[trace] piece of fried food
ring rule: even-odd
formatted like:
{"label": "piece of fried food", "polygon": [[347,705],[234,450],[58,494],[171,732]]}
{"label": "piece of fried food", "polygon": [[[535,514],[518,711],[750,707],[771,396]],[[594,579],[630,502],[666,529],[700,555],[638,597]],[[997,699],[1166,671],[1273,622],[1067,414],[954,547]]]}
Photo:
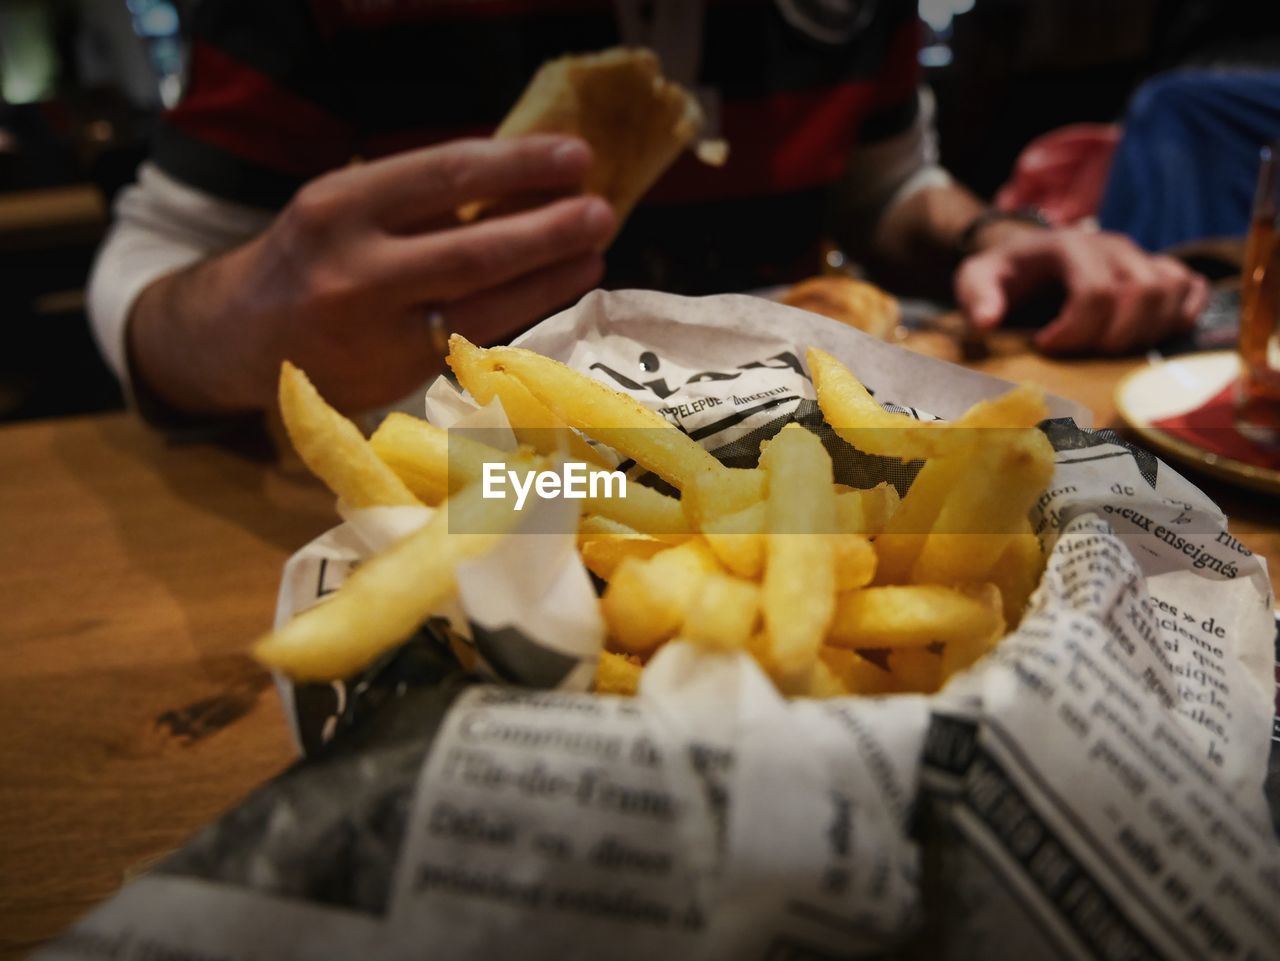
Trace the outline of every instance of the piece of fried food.
{"label": "piece of fried food", "polygon": [[278,389],[279,403],[285,428],[294,447],[307,467],[350,507],[359,508],[378,506],[415,505],[420,502],[392,469],[377,455],[356,425],[330,406],[320,395],[304,372],[286,360],[281,367]]}
{"label": "piece of fried food", "polygon": [[830,458],[817,436],[794,422],[785,426],[764,448],[759,462],[768,475],[765,553],[761,605],[768,646],[768,658],[780,687],[787,692],[808,691],[818,654],[835,612],[836,562],[830,535],[835,526],[835,495]]}
{"label": "piece of fried food", "polygon": [[583,190],[603,196],[614,209],[619,227],[644,193],[700,132],[705,120],[694,96],[663,77],[658,57],[649,49],[619,47],[592,54],[561,57],[543,64],[494,135],[500,139],[540,132],[578,135],[589,143],[595,156]]}
{"label": "piece of fried food", "polygon": [[782,298],[783,304],[811,311],[834,319],[881,339],[889,339],[899,324],[900,311],[897,299],[873,284],[842,275],[825,275],[810,278],[795,284]]}
{"label": "piece of fried food", "polygon": [[480,485],[474,485],[448,499],[425,525],[362,563],[336,593],[323,602],[304,611],[259,641],[253,651],[259,662],[298,681],[327,681],[350,676],[411,637],[425,619],[453,596],[456,589],[455,570],[461,561],[487,554],[516,523],[510,500],[486,498]]}
{"label": "piece of fried food", "polygon": [[522,348],[506,346],[490,348],[487,355],[497,370],[509,372],[564,422],[627,456],[680,490],[687,488],[700,473],[726,471],[719,461],[688,435],[636,400],[558,361]]}
{"label": "piece of fried food", "polygon": [[634,696],[637,691],[643,667],[642,661],[635,656],[606,651],[601,651],[593,689],[595,693],[628,696]]}

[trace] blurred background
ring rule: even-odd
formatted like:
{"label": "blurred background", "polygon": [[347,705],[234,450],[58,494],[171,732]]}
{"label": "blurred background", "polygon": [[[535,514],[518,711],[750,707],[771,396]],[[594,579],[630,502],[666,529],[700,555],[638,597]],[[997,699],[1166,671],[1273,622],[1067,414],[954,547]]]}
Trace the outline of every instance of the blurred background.
{"label": "blurred background", "polygon": [[186,5],[165,0],[0,0],[0,419],[9,420],[111,409],[123,404],[116,383],[99,358],[85,317],[83,290],[95,249],[106,228],[111,201],[145,155],[152,119],[179,95],[183,62],[182,27]]}
{"label": "blurred background", "polygon": [[[195,0],[0,0],[0,421],[113,409],[123,403],[118,388],[98,357],[83,310],[83,289],[94,251],[106,228],[111,202],[145,155],[154,118],[180,95],[184,65],[183,31]],[[1010,180],[1020,151],[1038,136],[1074,123],[1111,124],[1121,119],[1135,88],[1157,73],[1181,66],[1278,62],[1276,39],[1280,4],[1198,0],[919,0],[927,38],[919,56],[936,97],[943,164],[976,192],[991,199]]]}

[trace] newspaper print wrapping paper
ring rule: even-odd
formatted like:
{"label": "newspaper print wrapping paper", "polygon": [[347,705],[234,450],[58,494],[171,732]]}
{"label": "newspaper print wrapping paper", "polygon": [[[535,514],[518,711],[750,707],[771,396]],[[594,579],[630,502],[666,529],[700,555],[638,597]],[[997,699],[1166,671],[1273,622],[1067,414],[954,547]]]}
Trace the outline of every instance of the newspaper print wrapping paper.
{"label": "newspaper print wrapping paper", "polygon": [[[48,957],[399,957],[823,958],[876,956],[982,958],[1271,958],[1280,956],[1280,856],[1262,791],[1273,697],[1271,604],[1265,565],[1225,533],[1225,519],[1199,491],[1148,454],[1060,419],[1044,425],[1059,454],[1054,480],[1032,518],[1051,553],[1047,572],[1018,631],[938,695],[785,702],[746,656],[716,656],[671,643],[652,660],[634,701],[582,694],[602,632],[583,576],[568,534],[531,533],[460,574],[460,598],[411,643],[351,683],[286,691],[302,745],[314,758],[263,789],[151,875],[135,882],[49,948]],[[833,351],[878,394],[950,418],[1006,384],[897,349],[815,316],[737,295],[693,300],[646,292],[594,293],[520,340],[629,392],[731,461],[792,418],[813,425],[816,404],[799,359],[810,344]],[[280,619],[331,592],[359,558],[430,512],[359,513],[291,559],[281,590]],[[443,662],[435,636],[469,635],[493,674],[556,691],[469,684]],[[427,408],[438,423],[494,425],[493,416],[438,387]],[[882,460],[857,457],[836,467],[850,479],[885,480]],[[1054,417],[1088,416],[1055,398]],[[573,509],[539,502],[531,512]]]}

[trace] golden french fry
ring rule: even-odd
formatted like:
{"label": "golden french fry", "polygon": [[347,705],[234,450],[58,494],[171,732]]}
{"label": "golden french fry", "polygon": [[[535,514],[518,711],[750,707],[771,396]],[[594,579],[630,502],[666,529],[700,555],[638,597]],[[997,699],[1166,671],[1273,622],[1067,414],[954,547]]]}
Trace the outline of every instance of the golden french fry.
{"label": "golden french fry", "polygon": [[[464,430],[447,431],[426,421],[397,412],[389,415],[375,432],[370,442],[375,452],[415,492],[429,502],[436,502],[444,496],[444,492],[483,481],[485,463],[500,465],[500,469],[526,471],[546,467],[545,461],[532,457],[527,448],[510,454],[472,438]],[[588,496],[582,499],[582,511],[606,516],[663,540],[678,542],[690,537],[690,529],[679,501],[639,483],[631,482],[626,485],[626,496],[604,496],[610,487],[601,485],[596,496]],[[587,464],[590,474],[606,474],[603,469]]]}
{"label": "golden french fry", "polygon": [[631,458],[682,491],[702,472],[725,470],[716,459],[687,435],[636,400],[554,360],[520,348],[496,347],[488,351],[498,369],[510,372],[557,415],[570,425]]}
{"label": "golden french fry", "polygon": [[919,421],[909,416],[885,411],[855,376],[829,353],[816,348],[810,348],[806,357],[820,407],[827,422],[839,436],[858,449],[871,454],[896,457],[906,460],[928,456],[930,436],[934,431],[932,422]]}
{"label": "golden french fry", "polygon": [[882,532],[899,506],[900,498],[896,489],[889,483],[883,482],[873,488],[867,489],[844,488],[837,484],[836,507],[836,531],[874,537]]}
{"label": "golden french fry", "polygon": [[762,500],[734,513],[717,517],[704,523],[703,536],[721,564],[733,574],[746,578],[758,578],[764,567],[765,543],[766,505]]}
{"label": "golden french fry", "polygon": [[836,591],[849,591],[863,587],[871,582],[875,573],[877,559],[875,551],[870,540],[860,534],[835,534],[830,536],[834,556]]}
{"label": "golden french fry", "polygon": [[989,622],[985,630],[979,629],[968,635],[948,640],[943,651],[940,667],[942,682],[971,665],[992,648],[1006,632],[1006,624],[1003,612],[1003,602],[999,588],[995,584],[968,585],[962,589],[967,596],[980,605],[988,612]]}
{"label": "golden french fry", "polygon": [[714,572],[704,577],[688,608],[683,625],[678,633],[681,638],[706,648],[717,650],[735,650],[746,646],[754,631],[759,615],[760,588],[754,582]]}
{"label": "golden french fry", "polygon": [[610,635],[610,643],[624,651],[647,654],[673,635],[678,628],[684,612],[669,605],[653,606],[654,590],[646,570],[647,562],[637,558],[628,558],[622,560],[613,571],[600,602],[602,613]]}
{"label": "golden french fry", "polygon": [[975,443],[972,460],[947,495],[938,517],[912,568],[910,580],[916,583],[947,583],[985,580],[1002,552],[1009,546],[1010,538],[1025,525],[1030,508],[1048,484],[1054,469],[1054,451],[1046,436],[1036,428],[984,432],[983,443]]}
{"label": "golden french fry", "polygon": [[626,558],[617,566],[601,600],[601,608],[613,646],[629,653],[644,655],[675,635],[683,623],[690,605],[706,576],[721,569],[704,541],[692,540],[659,552],[645,560]]}
{"label": "golden french fry", "polygon": [[644,533],[611,518],[596,514],[588,514],[581,517],[579,521],[578,532],[579,536],[578,541],[579,545],[597,536],[615,536],[627,538],[647,537]]}
{"label": "golden french fry", "polygon": [[942,508],[943,501],[966,468],[966,456],[934,458],[924,464],[900,504],[874,543],[878,558],[876,583],[884,584],[901,583],[907,580],[922,549],[928,532],[932,529]]}
{"label": "golden french fry", "polygon": [[1007,627],[1011,630],[1018,625],[1029,600],[1039,583],[1044,569],[1045,560],[1039,540],[1031,531],[1029,523],[1024,522],[1024,528],[1012,536],[1009,543],[989,572],[990,581],[999,588],[1003,601],[1003,613]]}
{"label": "golden french fry", "polygon": [[885,411],[851,372],[831,355],[813,347],[806,356],[823,416],[837,434],[859,450],[876,455],[896,457],[903,460],[926,459],[955,454],[958,446],[968,443],[957,430],[1032,427],[1048,416],[1042,392],[1036,385],[1025,384],[1015,387],[1001,396],[979,402],[955,422],[921,421],[906,415]]}
{"label": "golden french fry", "polygon": [[427,504],[438,504],[449,495],[449,453],[447,432],[420,419],[401,412],[393,412],[386,417],[374,432],[369,442],[376,456],[419,498]]}
{"label": "golden french fry", "polygon": [[583,510],[609,517],[655,538],[672,543],[679,543],[688,539],[692,532],[678,500],[635,481],[629,481],[626,487],[626,496],[607,497],[603,496],[589,497],[583,500]]}
{"label": "golden french fry", "polygon": [[891,650],[888,655],[889,672],[893,678],[894,689],[899,692],[934,693],[941,687],[943,679],[942,672],[942,656],[929,649],[922,647],[904,647]]}
{"label": "golden french fry", "polygon": [[[885,418],[900,417],[884,410],[852,372],[830,353],[812,346],[806,353],[806,359],[824,418],[837,431],[842,427],[852,427],[864,424],[875,425]],[[897,427],[902,425],[886,420],[888,426]]]}
{"label": "golden french fry", "polygon": [[431,613],[452,596],[457,586],[453,574],[458,562],[488,552],[516,521],[510,500],[484,498],[480,487],[468,487],[441,506],[426,525],[363,563],[331,598],[301,613],[279,630],[263,638],[254,648],[255,658],[299,681],[329,681],[348,677],[411,636]]}
{"label": "golden french fry", "polygon": [[608,694],[632,696],[637,692],[643,666],[637,657],[602,650],[599,660],[593,690],[598,694]]}
{"label": "golden french fry", "polygon": [[593,573],[605,580],[609,580],[620,563],[629,557],[645,560],[670,546],[664,542],[640,533],[613,520],[590,514],[579,525],[578,546],[584,565]]}
{"label": "golden french fry", "polygon": [[483,482],[485,463],[499,464],[502,470],[531,470],[546,466],[544,462],[534,458],[528,449],[505,452],[470,437],[463,431],[452,432],[401,412],[393,412],[384,419],[370,439],[372,450],[411,490],[428,503],[436,503],[464,487]]}
{"label": "golden french fry", "polygon": [[895,676],[852,650],[824,645],[819,652],[820,662],[836,677],[845,692],[856,695],[874,695],[895,692]]}
{"label": "golden french fry", "polygon": [[707,471],[697,474],[689,485],[683,489],[681,502],[691,524],[705,531],[710,522],[744,510],[764,501],[767,491],[767,476],[762,469],[723,468],[717,471]]}
{"label": "golden french fry", "polygon": [[830,698],[847,696],[853,693],[846,685],[843,678],[832,668],[824,657],[820,656],[815,663],[811,681],[810,696],[816,698]]}
{"label": "golden french fry", "polygon": [[450,338],[447,362],[463,388],[481,405],[489,404],[495,397],[500,401],[517,440],[548,456],[562,451],[567,459],[611,469],[595,449],[536,397],[519,381],[505,372],[494,369],[487,356],[488,351],[473,344],[455,332]]}
{"label": "golden french fry", "polygon": [[986,635],[1004,626],[998,591],[976,595],[971,591],[937,585],[890,585],[856,590],[840,595],[827,639],[827,644],[853,648],[889,648],[922,646],[936,642],[947,642]]}
{"label": "golden french fry", "polygon": [[282,364],[279,383],[279,402],[285,426],[294,447],[307,467],[349,506],[355,508],[390,505],[413,505],[421,503],[395,473],[378,458],[356,425],[328,405],[300,369],[287,361]]}
{"label": "golden french fry", "polygon": [[1003,394],[975,403],[955,423],[956,427],[968,429],[1014,429],[1035,427],[1047,418],[1049,413],[1042,388],[1035,384],[1020,383]]}
{"label": "golden french fry", "polygon": [[619,565],[628,558],[646,560],[662,549],[666,549],[669,545],[655,539],[642,536],[634,538],[620,538],[612,537],[596,538],[581,544],[579,549],[584,566],[595,575],[606,581],[611,579]]}
{"label": "golden french fry", "polygon": [[766,562],[763,581],[762,608],[771,657],[783,689],[808,688],[813,667],[835,607],[835,557],[829,535],[835,524],[835,499],[830,458],[818,437],[799,425],[789,424],[773,439],[761,456],[761,464],[768,473]]}
{"label": "golden french fry", "polygon": [[926,648],[899,648],[882,654],[888,665],[888,671],[853,650],[824,646],[819,658],[840,680],[849,693],[868,696],[901,693],[934,693],[942,684],[941,657]]}

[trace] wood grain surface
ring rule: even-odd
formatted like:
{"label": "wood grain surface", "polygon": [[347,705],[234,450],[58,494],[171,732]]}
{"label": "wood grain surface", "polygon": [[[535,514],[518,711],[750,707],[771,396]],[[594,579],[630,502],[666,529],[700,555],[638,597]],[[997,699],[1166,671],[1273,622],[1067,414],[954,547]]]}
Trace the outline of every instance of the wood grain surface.
{"label": "wood grain surface", "polygon": [[[331,496],[299,471],[255,452],[203,444],[174,447],[125,414],[4,427],[0,438],[0,958],[19,957],[119,887],[293,760],[293,752],[280,707],[266,676],[246,657],[247,646],[271,622],[281,566],[287,555],[335,522]],[[998,335],[977,368],[1008,379],[1033,381],[1091,407],[1099,427],[1115,423],[1111,392],[1118,379],[1140,360],[1051,362],[1030,353],[1018,335]],[[1274,501],[1189,474],[1232,516],[1232,530],[1248,546],[1272,559],[1272,583],[1280,585],[1280,514]],[[947,344],[925,338],[912,346],[946,356]]]}
{"label": "wood grain surface", "polygon": [[294,751],[269,677],[244,655],[247,644],[271,623],[282,562],[292,551],[333,523],[332,498],[309,479],[284,475],[247,455],[209,446],[170,447],[127,415],[6,426],[0,437],[0,956],[17,957],[70,922],[290,762]]}

